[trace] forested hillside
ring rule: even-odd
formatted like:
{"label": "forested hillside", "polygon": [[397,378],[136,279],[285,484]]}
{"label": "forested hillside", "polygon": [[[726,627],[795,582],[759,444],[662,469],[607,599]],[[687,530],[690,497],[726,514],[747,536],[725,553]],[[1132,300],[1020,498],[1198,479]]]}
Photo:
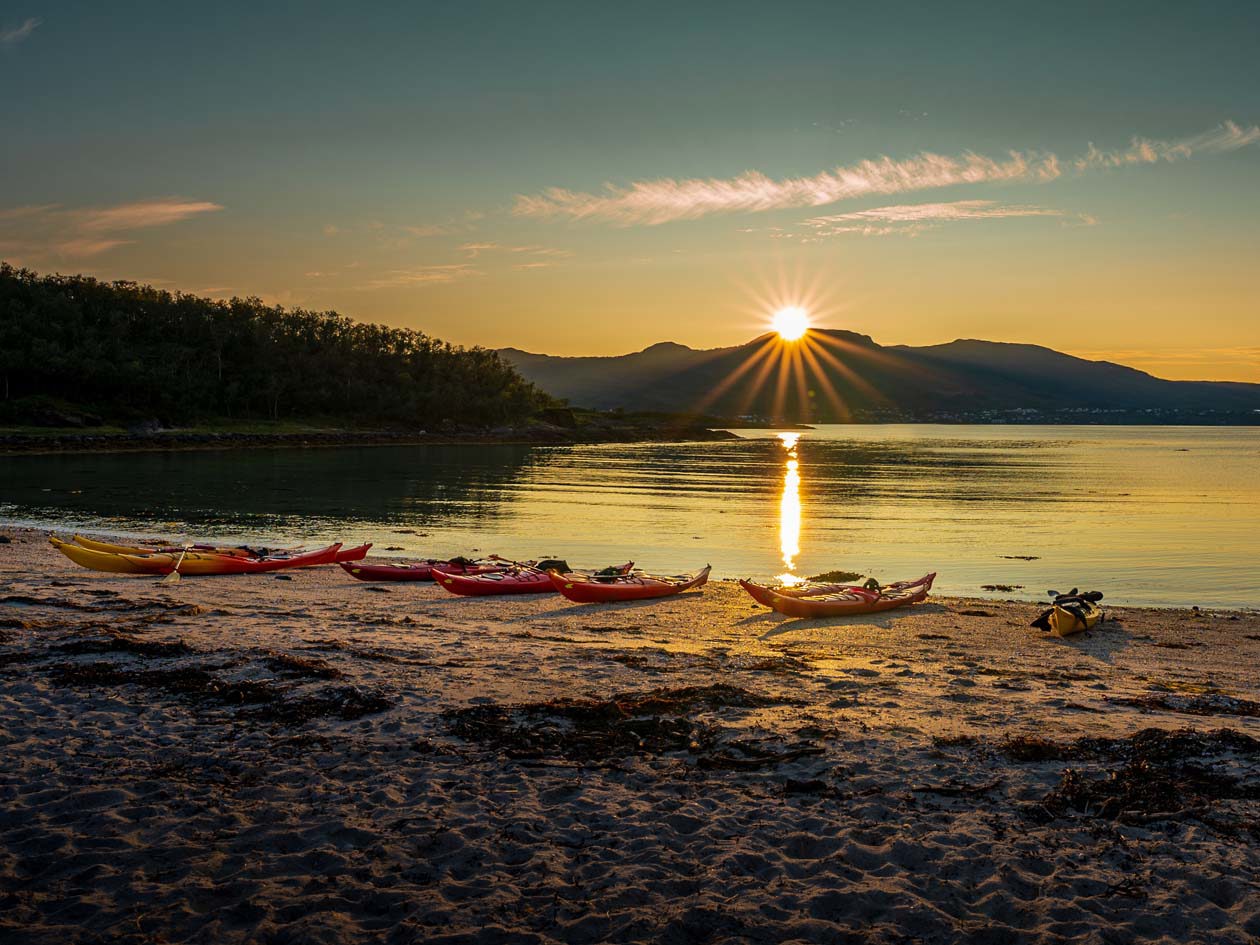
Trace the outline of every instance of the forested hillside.
{"label": "forested hillside", "polygon": [[113,422],[152,418],[168,424],[220,419],[334,419],[351,424],[387,423],[422,426],[453,418],[464,424],[489,424],[526,418],[551,401],[491,350],[457,348],[416,331],[359,323],[339,314],[269,306],[255,298],[220,301],[123,282],[104,282],[85,276],[42,275],[0,263],[0,422],[24,423],[69,404],[91,417]]}

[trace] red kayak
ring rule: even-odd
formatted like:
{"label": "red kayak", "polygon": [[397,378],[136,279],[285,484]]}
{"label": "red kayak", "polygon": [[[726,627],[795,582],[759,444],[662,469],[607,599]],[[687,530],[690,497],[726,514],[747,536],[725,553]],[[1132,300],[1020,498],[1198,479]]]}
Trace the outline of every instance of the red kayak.
{"label": "red kayak", "polygon": [[769,607],[774,605],[770,602],[776,596],[799,598],[820,596],[850,592],[859,595],[866,595],[875,601],[881,595],[917,586],[931,581],[935,574],[925,576],[914,581],[897,582],[881,587],[880,591],[871,590],[859,585],[836,583],[829,584],[808,582],[797,585],[772,587],[745,579],[738,582],[743,589],[759,603]]}
{"label": "red kayak", "polygon": [[572,572],[562,574],[554,570],[548,573],[555,590],[570,600],[581,603],[628,601],[658,598],[675,595],[687,590],[703,586],[707,581],[711,568],[707,565],[696,573],[674,576],[661,576],[638,573],[618,575],[594,575]]}
{"label": "red kayak", "polygon": [[349,549],[344,549],[338,552],[335,559],[337,563],[352,562],[362,561],[367,555],[372,545],[371,541],[366,543]]}
{"label": "red kayak", "polygon": [[[433,567],[434,580],[451,593],[462,596],[488,596],[492,595],[553,593],[556,589],[549,573],[532,566],[515,565],[507,567],[503,571],[473,575],[461,575],[446,571],[440,567]],[[633,561],[609,570],[623,575],[633,568]]]}
{"label": "red kayak", "polygon": [[867,614],[880,612],[919,602],[926,598],[936,575],[932,573],[915,582],[902,582],[900,586],[890,585],[876,597],[870,592],[851,589],[829,594],[793,597],[768,589],[769,605],[776,611],[790,617],[812,618]]}
{"label": "red kayak", "polygon": [[346,572],[356,579],[366,581],[408,582],[417,581],[432,581],[436,579],[434,568],[440,568],[447,573],[461,575],[472,575],[496,572],[504,570],[506,565],[493,563],[479,563],[467,564],[457,561],[430,559],[422,562],[406,564],[371,564],[338,562]]}

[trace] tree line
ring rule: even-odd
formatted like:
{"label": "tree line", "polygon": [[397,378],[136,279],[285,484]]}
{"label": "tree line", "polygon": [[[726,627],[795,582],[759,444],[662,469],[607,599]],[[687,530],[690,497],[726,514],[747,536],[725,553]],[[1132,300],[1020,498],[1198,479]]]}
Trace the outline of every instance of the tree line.
{"label": "tree line", "polygon": [[357,322],[340,314],[267,305],[257,298],[210,299],[129,282],[105,282],[82,275],[41,275],[0,262],[0,397],[12,417],[21,403],[51,397],[114,419],[153,418],[172,423],[217,419],[326,419],[359,423],[383,422],[421,428],[450,419],[466,425],[483,425],[521,419],[554,403],[493,351],[452,346],[418,331]]}

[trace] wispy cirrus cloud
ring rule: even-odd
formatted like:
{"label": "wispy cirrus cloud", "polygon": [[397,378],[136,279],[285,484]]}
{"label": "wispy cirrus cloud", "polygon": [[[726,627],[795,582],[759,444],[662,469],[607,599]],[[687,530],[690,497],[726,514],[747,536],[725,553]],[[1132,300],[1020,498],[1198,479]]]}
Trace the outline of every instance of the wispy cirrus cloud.
{"label": "wispy cirrus cloud", "polygon": [[43,22],[38,18],[26,18],[19,26],[11,28],[0,28],[0,47],[11,47],[27,39]]}
{"label": "wispy cirrus cloud", "polygon": [[426,265],[390,270],[380,276],[365,283],[360,288],[369,290],[429,286],[451,283],[483,274],[466,263]]}
{"label": "wispy cirrus cloud", "polygon": [[545,263],[528,263],[516,265],[512,268],[522,269],[527,268],[540,268],[556,264],[555,260],[572,257],[572,251],[538,245],[504,245],[497,242],[483,241],[463,243],[458,248],[472,258],[476,258],[486,253],[497,252],[522,255],[550,257],[553,261]]}
{"label": "wispy cirrus cloud", "polygon": [[606,184],[602,191],[593,193],[555,187],[534,195],[518,195],[512,213],[524,217],[603,221],[621,225],[656,225],[718,213],[749,212],[824,206],[852,199],[969,184],[1052,181],[1063,176],[1066,167],[1080,173],[1090,170],[1186,159],[1202,153],[1222,153],[1260,142],[1260,128],[1228,122],[1206,133],[1174,141],[1135,139],[1127,150],[1104,152],[1092,146],[1083,157],[1064,162],[1054,153],[1012,151],[999,159],[968,152],[955,156],[926,153],[900,160],[885,156],[805,177],[775,179],[754,170],[732,178],[680,179],[667,178],[634,182],[625,186]]}
{"label": "wispy cirrus cloud", "polygon": [[222,210],[222,206],[214,202],[173,198],[153,199],[91,210],[72,211],[76,217],[80,229],[91,232],[103,232],[126,231],[172,224],[200,214]]}
{"label": "wispy cirrus cloud", "polygon": [[[965,200],[949,202],[893,205],[806,219],[801,225],[810,229],[804,240],[847,234],[874,236],[896,235],[911,236],[948,223],[1034,217],[1056,218],[1082,225],[1093,225],[1097,221],[1089,215],[1032,205],[1009,205],[990,200]],[[779,236],[794,236],[779,230]]]}
{"label": "wispy cirrus cloud", "polygon": [[549,247],[533,245],[510,247],[510,251],[514,253],[522,253],[531,255],[546,256],[558,258],[568,258],[574,255],[573,251]]}
{"label": "wispy cirrus cloud", "polygon": [[1128,148],[1111,151],[1099,150],[1091,141],[1087,153],[1073,162],[1073,166],[1079,171],[1133,166],[1185,160],[1201,154],[1217,154],[1237,150],[1260,142],[1260,126],[1242,126],[1227,120],[1222,125],[1198,135],[1174,141],[1163,141],[1134,137]]}
{"label": "wispy cirrus cloud", "polygon": [[600,220],[624,225],[639,224],[653,225],[725,212],[752,212],[790,208],[823,206],[849,199],[968,183],[1035,179],[1050,180],[1062,173],[1055,156],[1012,152],[1007,158],[998,160],[974,154],[951,157],[929,153],[899,161],[887,156],[807,177],[776,180],[754,170],[734,178],[640,181],[623,188],[607,184],[603,193],[595,194],[552,188],[536,196],[519,195],[513,211],[517,216],[564,217],[576,220]]}
{"label": "wispy cirrus cloud", "polygon": [[95,208],[71,208],[56,204],[31,205],[0,210],[0,249],[7,254],[43,261],[54,259],[81,259],[93,257],[120,246],[135,242],[131,237],[135,231],[170,225],[223,209],[220,204],[209,201],[171,197],[146,200]]}

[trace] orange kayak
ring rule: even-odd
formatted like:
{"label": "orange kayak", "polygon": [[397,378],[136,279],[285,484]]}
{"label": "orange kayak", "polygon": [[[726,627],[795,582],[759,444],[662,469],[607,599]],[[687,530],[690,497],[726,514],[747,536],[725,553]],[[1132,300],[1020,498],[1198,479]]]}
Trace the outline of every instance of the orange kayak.
{"label": "orange kayak", "polygon": [[827,584],[807,582],[797,585],[773,587],[745,579],[738,582],[743,589],[759,603],[770,607],[775,596],[799,598],[806,597],[813,597],[851,592],[855,594],[868,596],[872,600],[878,599],[880,595],[913,587],[930,582],[935,575],[931,574],[912,581],[897,582],[882,586],[880,591],[870,590],[862,586],[840,583]]}
{"label": "orange kayak", "polygon": [[877,613],[922,601],[927,597],[936,574],[932,573],[914,582],[902,582],[898,585],[888,585],[877,597],[870,592],[850,589],[828,594],[793,597],[766,588],[770,606],[776,611],[790,617],[807,618],[828,617]]}
{"label": "orange kayak", "polygon": [[637,573],[618,575],[593,575],[576,572],[562,574],[555,571],[549,572],[551,581],[557,591],[570,600],[581,603],[628,601],[658,598],[675,595],[687,590],[703,586],[707,581],[711,568],[706,565],[702,570],[689,574],[674,576],[662,576]]}

